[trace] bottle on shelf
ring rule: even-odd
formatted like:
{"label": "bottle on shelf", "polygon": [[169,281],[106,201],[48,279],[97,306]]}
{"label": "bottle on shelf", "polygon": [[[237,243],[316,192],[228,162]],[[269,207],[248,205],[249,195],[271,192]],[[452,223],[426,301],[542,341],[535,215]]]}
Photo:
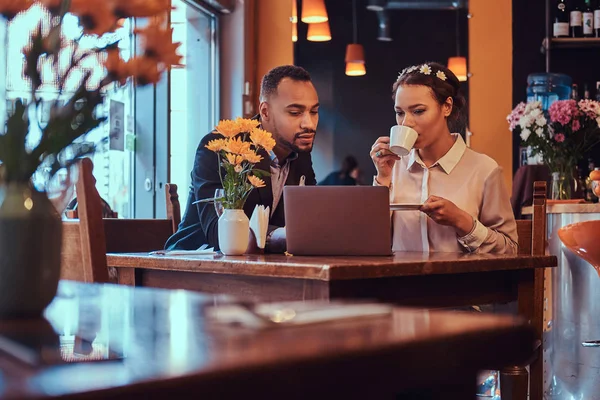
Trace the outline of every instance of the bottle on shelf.
{"label": "bottle on shelf", "polygon": [[591,0],[584,0],[584,5],[582,15],[583,37],[594,37],[594,12],[591,4]]}
{"label": "bottle on shelf", "polygon": [[585,99],[589,99],[591,98],[589,88],[587,83],[584,83],[584,93],[583,98]]}
{"label": "bottle on shelf", "polygon": [[597,81],[596,84],[596,101],[600,101],[600,81]]}
{"label": "bottle on shelf", "polygon": [[[554,10],[553,37],[568,37],[570,33],[569,32],[569,12],[567,6],[566,0],[557,0],[555,9]],[[600,9],[599,11],[599,18],[600,16]]]}
{"label": "bottle on shelf", "polygon": [[583,36],[583,17],[582,13],[578,0],[575,0],[571,9],[570,10],[570,36],[573,38],[579,38]]}
{"label": "bottle on shelf", "polygon": [[571,99],[576,101],[580,100],[579,99],[578,85],[575,83],[572,84]]}
{"label": "bottle on shelf", "polygon": [[597,2],[596,6],[594,10],[594,26],[595,36],[596,38],[600,38],[600,2]]}

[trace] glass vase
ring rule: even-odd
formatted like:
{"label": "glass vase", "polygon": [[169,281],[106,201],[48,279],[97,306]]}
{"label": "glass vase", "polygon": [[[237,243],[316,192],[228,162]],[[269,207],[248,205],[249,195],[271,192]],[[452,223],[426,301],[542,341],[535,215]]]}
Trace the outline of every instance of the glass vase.
{"label": "glass vase", "polygon": [[571,183],[572,177],[570,174],[563,172],[552,172],[551,200],[564,200],[571,199],[572,194],[571,189]]}

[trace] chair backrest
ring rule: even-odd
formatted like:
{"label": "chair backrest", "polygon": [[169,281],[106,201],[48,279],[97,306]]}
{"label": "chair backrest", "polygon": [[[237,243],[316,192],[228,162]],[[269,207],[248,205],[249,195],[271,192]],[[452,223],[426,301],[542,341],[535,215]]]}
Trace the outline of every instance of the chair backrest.
{"label": "chair backrest", "polygon": [[79,161],[79,177],[76,185],[78,202],[78,220],[63,221],[62,263],[61,268],[61,278],[89,282],[109,282],[106,258],[106,245],[102,215],[102,203],[95,186],[93,175],[93,165],[90,159],[85,158]]}
{"label": "chair backrest", "polygon": [[61,278],[89,282],[104,282],[115,281],[109,277],[106,258],[106,252],[143,252],[162,249],[166,241],[173,233],[173,222],[169,219],[124,219],[102,218],[102,201],[95,187],[95,181],[93,177],[93,165],[91,159],[84,159],[79,162],[79,179],[77,183],[78,211],[79,219],[63,221],[63,236]]}
{"label": "chair backrest", "polygon": [[519,254],[540,255],[544,255],[546,247],[546,182],[540,181],[534,182],[533,207],[532,220],[516,220],[519,246]]}
{"label": "chair backrest", "polygon": [[173,232],[176,232],[180,223],[181,219],[181,211],[178,193],[177,192],[177,184],[167,183],[165,187],[167,214],[167,219],[170,219],[172,222],[172,226]]}

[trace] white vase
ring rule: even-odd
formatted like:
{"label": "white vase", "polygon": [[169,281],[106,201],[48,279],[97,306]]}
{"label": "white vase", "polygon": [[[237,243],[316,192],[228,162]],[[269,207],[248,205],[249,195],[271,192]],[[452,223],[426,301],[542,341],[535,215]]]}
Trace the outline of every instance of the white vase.
{"label": "white vase", "polygon": [[248,218],[242,209],[225,209],[218,221],[218,231],[219,247],[221,252],[226,255],[240,255],[244,254],[247,248],[249,239],[249,220]]}
{"label": "white vase", "polygon": [[36,191],[28,185],[22,184],[0,185],[0,318],[21,317],[40,317],[46,307],[55,296],[60,276],[62,236],[62,225],[61,218],[45,194]]}

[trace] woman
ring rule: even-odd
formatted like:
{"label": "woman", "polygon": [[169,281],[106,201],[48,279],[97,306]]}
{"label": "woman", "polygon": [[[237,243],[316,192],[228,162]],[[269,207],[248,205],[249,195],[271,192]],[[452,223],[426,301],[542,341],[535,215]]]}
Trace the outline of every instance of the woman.
{"label": "woman", "polygon": [[397,211],[393,213],[393,251],[473,252],[513,254],[517,252],[517,240],[516,225],[500,167],[492,158],[467,148],[461,136],[456,133],[463,120],[464,98],[460,92],[459,80],[448,68],[436,63],[427,63],[404,69],[393,86],[397,124],[409,126],[418,132],[418,136],[413,149],[407,156],[401,158],[389,150],[389,137],[380,137],[372,147],[370,155],[378,171],[373,184],[389,187],[391,203],[415,203],[422,204],[419,211]]}

